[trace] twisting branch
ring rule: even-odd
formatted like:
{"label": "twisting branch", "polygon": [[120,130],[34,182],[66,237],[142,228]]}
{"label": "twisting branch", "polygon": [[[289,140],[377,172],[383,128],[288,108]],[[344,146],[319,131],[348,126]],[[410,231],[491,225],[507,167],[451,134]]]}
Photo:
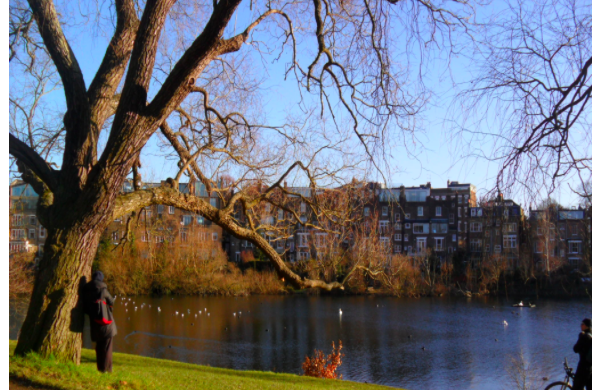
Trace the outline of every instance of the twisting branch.
{"label": "twisting branch", "polygon": [[41,156],[25,143],[20,140],[11,134],[9,134],[9,153],[17,159],[21,163],[25,165],[29,169],[53,192],[57,187],[57,172],[54,171]]}

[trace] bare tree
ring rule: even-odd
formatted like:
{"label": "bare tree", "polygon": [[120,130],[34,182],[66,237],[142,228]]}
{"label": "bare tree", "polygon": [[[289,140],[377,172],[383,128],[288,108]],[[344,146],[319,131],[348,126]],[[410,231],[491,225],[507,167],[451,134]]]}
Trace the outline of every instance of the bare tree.
{"label": "bare tree", "polygon": [[[239,0],[191,2],[168,0],[113,0],[113,19],[92,11],[88,19],[96,20],[111,37],[98,69],[88,86],[66,32],[85,34],[89,31],[63,22],[69,2],[55,3],[51,0],[28,0],[28,7],[13,7],[19,26],[11,30],[11,51],[24,52],[33,16],[39,43],[48,54],[60,79],[66,105],[63,120],[63,151],[58,170],[22,132],[10,133],[9,149],[25,181],[41,196],[37,213],[48,234],[29,308],[15,352],[20,355],[31,351],[77,362],[80,358],[82,315],[77,307],[79,283],[89,275],[101,234],[111,221],[152,204],[165,204],[199,214],[234,234],[255,244],[272,262],[280,277],[300,288],[340,289],[343,284],[304,278],[292,271],[259,231],[253,217],[255,209],[267,203],[274,205],[273,194],[289,179],[305,181],[313,190],[338,179],[341,168],[358,164],[345,152],[352,147],[351,134],[378,168],[378,157],[390,134],[412,132],[416,117],[425,102],[421,81],[413,82],[424,68],[413,73],[412,56],[407,64],[391,60],[408,49],[424,59],[430,47],[454,50],[452,34],[467,29],[472,10],[467,1],[384,1],[376,0],[251,2],[248,7]],[[285,126],[267,123],[261,105],[254,104],[241,111],[242,97],[257,97],[258,82],[248,72],[259,57],[264,67],[269,56],[286,59],[286,77],[295,82],[302,97],[303,114],[287,120]],[[179,159],[179,174],[168,180],[168,187],[141,188],[140,154],[147,141],[159,130]],[[184,174],[203,183],[207,192],[230,194],[220,208],[178,189]],[[326,213],[314,199],[286,189],[285,195],[297,197],[318,213]],[[222,188],[216,175],[231,174],[238,182]],[[129,174],[134,178],[135,192],[120,193]],[[239,225],[233,215],[240,204],[248,224]],[[304,96],[313,96],[321,114],[315,116],[306,110],[313,100]],[[253,179],[269,184],[262,191],[251,192]],[[236,32],[238,12],[246,23]],[[297,212],[287,209],[299,223],[306,225]],[[103,148],[98,144],[101,137],[106,140]],[[306,120],[318,118],[311,126]]]}
{"label": "bare tree", "polygon": [[537,195],[544,190],[552,192],[561,181],[570,180],[583,183],[590,178],[592,155],[590,125],[592,117],[590,111],[592,88],[592,7],[589,2],[576,0],[555,0],[533,1],[507,1],[504,8],[493,16],[486,28],[487,33],[471,65],[476,76],[459,96],[454,107],[460,109],[462,119],[456,122],[472,153],[476,150],[485,151],[478,155],[498,164],[497,189],[509,189],[517,183],[531,195]]}

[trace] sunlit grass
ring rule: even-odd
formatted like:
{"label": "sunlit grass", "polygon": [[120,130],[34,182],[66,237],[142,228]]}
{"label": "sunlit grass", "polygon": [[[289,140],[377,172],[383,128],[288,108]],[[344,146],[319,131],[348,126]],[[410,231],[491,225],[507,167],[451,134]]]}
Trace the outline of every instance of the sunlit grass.
{"label": "sunlit grass", "polygon": [[12,355],[17,342],[10,340],[10,376],[26,379],[36,384],[49,386],[59,389],[186,389],[238,389],[247,390],[254,389],[358,389],[365,390],[386,388],[382,386],[343,381],[317,379],[290,374],[278,374],[271,372],[249,371],[241,371],[204,366],[119,353],[113,353],[113,374],[102,374],[97,372],[94,350],[82,349],[82,360],[80,366],[69,363],[61,363],[51,359],[43,359],[33,354],[23,358]]}

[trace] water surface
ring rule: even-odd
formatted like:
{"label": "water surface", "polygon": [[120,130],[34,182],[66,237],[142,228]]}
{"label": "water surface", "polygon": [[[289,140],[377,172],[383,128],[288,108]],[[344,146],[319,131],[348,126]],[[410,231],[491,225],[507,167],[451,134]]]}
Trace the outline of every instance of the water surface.
{"label": "water surface", "polygon": [[[522,355],[529,366],[529,374],[542,389],[545,384],[543,377],[559,381],[563,376],[561,363],[566,356],[574,366],[578,358],[572,351],[582,318],[592,316],[592,302],[588,300],[540,300],[535,309],[511,307],[511,303],[495,298],[468,299],[450,298],[405,299],[385,297],[345,297],[257,296],[240,298],[228,297],[133,297],[117,299],[114,311],[119,333],[115,340],[114,351],[235,369],[276,371],[300,374],[302,362],[317,348],[329,352],[332,341],[342,340],[344,356],[340,370],[344,379],[402,387],[409,390],[434,389],[511,389],[509,371],[516,371],[516,365],[511,361]],[[22,319],[22,311],[18,312],[11,302],[10,339],[16,338]],[[92,348],[86,327],[84,346]]]}

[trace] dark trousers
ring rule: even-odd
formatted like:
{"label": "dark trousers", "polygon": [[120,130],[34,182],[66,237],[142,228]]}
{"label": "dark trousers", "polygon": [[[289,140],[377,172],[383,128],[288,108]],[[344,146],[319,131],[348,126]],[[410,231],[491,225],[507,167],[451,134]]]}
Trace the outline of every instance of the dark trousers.
{"label": "dark trousers", "polygon": [[106,339],[101,339],[96,342],[95,351],[96,349],[97,369],[101,372],[112,372],[112,362],[113,342],[113,338],[108,338]]}
{"label": "dark trousers", "polygon": [[584,390],[584,386],[587,390],[592,390],[592,377],[589,370],[577,370],[574,378],[574,382],[572,388],[574,390]]}

